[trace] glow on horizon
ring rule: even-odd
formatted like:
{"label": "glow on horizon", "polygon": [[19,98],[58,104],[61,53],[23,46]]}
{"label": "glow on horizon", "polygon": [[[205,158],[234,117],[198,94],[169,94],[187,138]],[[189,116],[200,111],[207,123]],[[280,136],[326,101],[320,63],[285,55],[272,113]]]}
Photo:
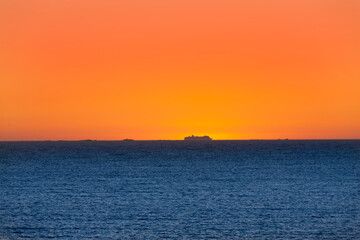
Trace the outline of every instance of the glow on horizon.
{"label": "glow on horizon", "polygon": [[341,1],[323,0],[263,0],[247,1],[177,0],[173,1],[149,0],[119,1],[115,0],[67,1],[29,0],[25,1],[0,1],[0,140],[77,140],[81,139],[114,140],[127,138],[140,139],[181,139],[188,135],[208,135],[215,139],[360,139],[360,2],[356,0]]}

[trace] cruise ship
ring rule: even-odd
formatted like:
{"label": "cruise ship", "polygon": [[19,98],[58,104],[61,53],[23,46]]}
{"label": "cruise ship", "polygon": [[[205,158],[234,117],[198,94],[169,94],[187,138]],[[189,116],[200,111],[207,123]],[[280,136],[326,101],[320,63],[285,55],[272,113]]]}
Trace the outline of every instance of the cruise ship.
{"label": "cruise ship", "polygon": [[192,136],[185,137],[184,140],[187,141],[210,141],[213,139],[208,136],[196,136],[192,135]]}

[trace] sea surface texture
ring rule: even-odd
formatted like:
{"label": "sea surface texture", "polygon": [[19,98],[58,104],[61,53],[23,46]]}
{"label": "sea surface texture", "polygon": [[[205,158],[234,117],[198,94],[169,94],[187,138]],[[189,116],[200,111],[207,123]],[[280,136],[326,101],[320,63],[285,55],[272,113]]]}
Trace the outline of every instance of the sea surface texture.
{"label": "sea surface texture", "polygon": [[270,141],[254,141],[219,141],[205,142],[161,141],[107,142],[103,141],[55,142],[0,142],[0,239],[222,239],[360,239],[360,140],[335,140],[313,141],[308,140]]}

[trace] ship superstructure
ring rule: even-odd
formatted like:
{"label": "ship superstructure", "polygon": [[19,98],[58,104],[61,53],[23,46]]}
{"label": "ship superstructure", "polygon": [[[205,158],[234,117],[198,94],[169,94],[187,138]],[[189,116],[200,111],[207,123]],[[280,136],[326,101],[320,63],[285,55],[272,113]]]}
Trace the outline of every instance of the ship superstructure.
{"label": "ship superstructure", "polygon": [[196,136],[192,135],[192,136],[185,137],[184,140],[187,141],[211,141],[212,139],[208,136]]}

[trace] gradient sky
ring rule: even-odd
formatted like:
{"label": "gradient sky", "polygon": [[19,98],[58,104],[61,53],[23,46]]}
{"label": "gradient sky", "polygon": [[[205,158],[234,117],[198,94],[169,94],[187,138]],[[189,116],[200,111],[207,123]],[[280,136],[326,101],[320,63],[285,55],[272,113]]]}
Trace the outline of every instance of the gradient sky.
{"label": "gradient sky", "polygon": [[356,0],[121,0],[0,0],[0,140],[93,139],[181,139],[188,134],[209,135],[215,139],[340,138],[360,138],[360,1]]}

